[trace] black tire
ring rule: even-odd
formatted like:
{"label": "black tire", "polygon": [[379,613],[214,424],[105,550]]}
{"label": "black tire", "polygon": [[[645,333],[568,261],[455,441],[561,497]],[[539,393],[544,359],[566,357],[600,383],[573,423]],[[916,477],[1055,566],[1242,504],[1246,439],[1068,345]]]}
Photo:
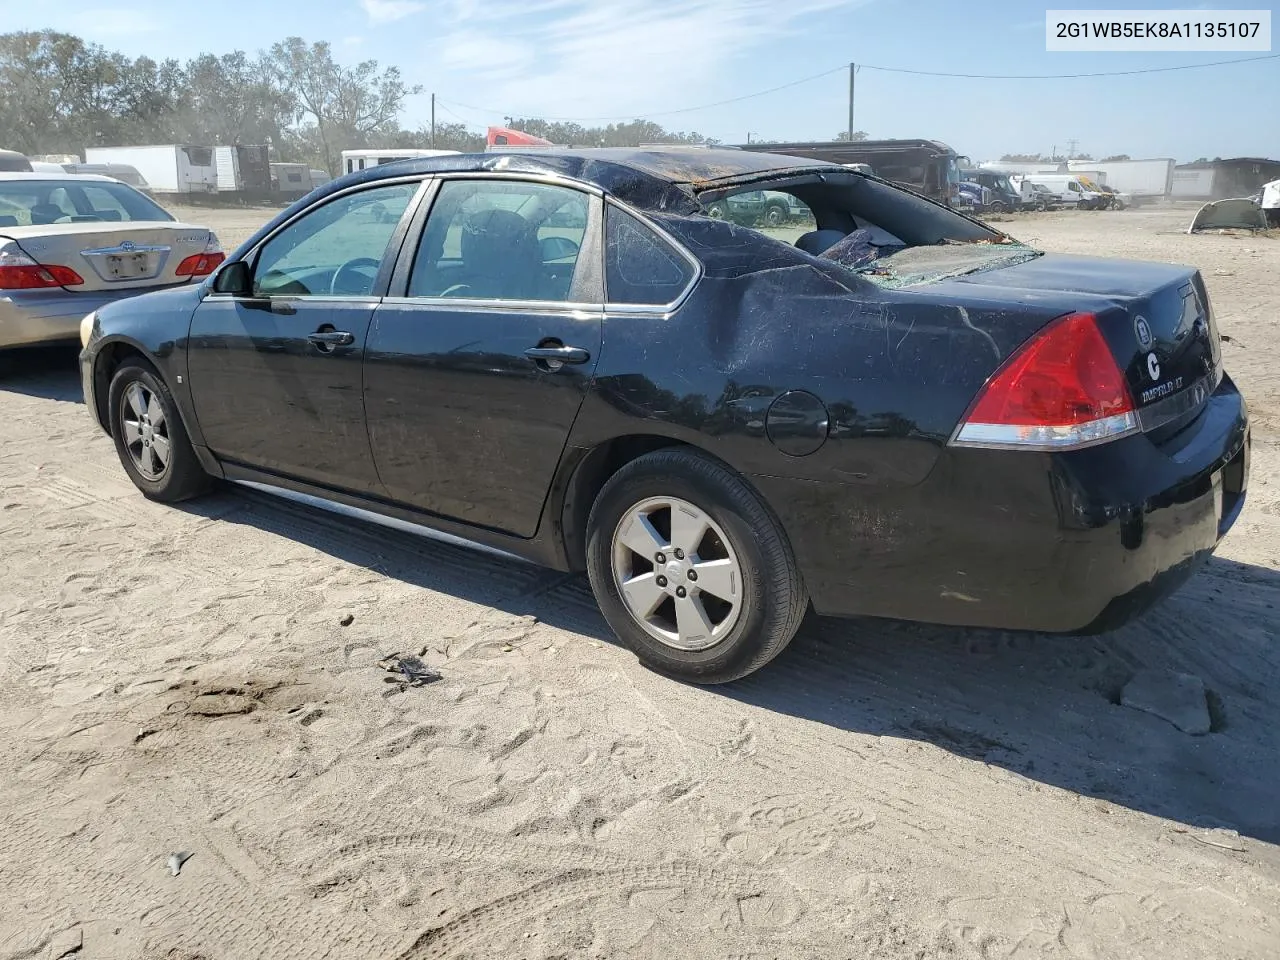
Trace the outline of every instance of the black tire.
{"label": "black tire", "polygon": [[1002,214],[1008,212],[1008,207],[1006,203],[1002,201],[993,201],[988,208],[989,212],[995,214]]}
{"label": "black tire", "polygon": [[765,217],[766,224],[773,227],[777,227],[785,225],[789,218],[789,214],[786,208],[780,205],[772,205],[766,210]]}
{"label": "black tire", "polygon": [[[117,369],[110,384],[108,406],[111,433],[122,465],[137,488],[148,498],[159,502],[176,503],[199,495],[212,488],[213,480],[203,469],[192,446],[174,399],[166,384],[150,364],[140,360],[128,360]],[[125,435],[125,417],[126,393],[133,384],[139,385],[147,396],[154,398],[163,415],[163,435],[168,440],[169,460],[154,478],[146,476],[130,451]]]}
{"label": "black tire", "polygon": [[[647,667],[678,680],[700,684],[730,683],[759,669],[780,654],[794,636],[810,605],[791,547],[774,515],[741,477],[708,456],[687,449],[658,450],[630,462],[608,480],[594,502],[588,522],[587,571],[599,606],[616,635]],[[656,497],[678,497],[702,511],[723,530],[739,562],[742,607],[736,622],[723,639],[703,650],[683,650],[652,637],[630,612],[620,594],[613,568],[613,537],[623,516],[644,500]]]}
{"label": "black tire", "polygon": [[715,202],[708,207],[706,212],[709,217],[713,219],[723,220],[728,219],[728,210],[727,205],[722,202]]}

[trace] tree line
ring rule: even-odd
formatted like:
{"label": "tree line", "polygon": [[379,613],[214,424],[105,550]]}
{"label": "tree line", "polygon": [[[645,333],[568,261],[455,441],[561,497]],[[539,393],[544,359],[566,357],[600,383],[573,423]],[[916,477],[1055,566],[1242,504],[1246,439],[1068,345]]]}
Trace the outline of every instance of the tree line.
{"label": "tree line", "polygon": [[[485,137],[457,121],[407,131],[400,123],[407,99],[424,91],[406,82],[399,69],[370,59],[348,67],[336,61],[330,44],[289,37],[255,53],[202,54],[184,62],[174,59],[132,58],[69,34],[49,30],[0,34],[0,147],[31,155],[82,154],[86,147],[168,143],[217,144],[271,144],[274,159],[307,163],[336,174],[342,149],[408,147],[484,151]],[[699,133],[670,132],[655,122],[641,120],[598,127],[507,117],[507,125],[559,143],[580,146],[634,146],[643,142],[708,143]]]}

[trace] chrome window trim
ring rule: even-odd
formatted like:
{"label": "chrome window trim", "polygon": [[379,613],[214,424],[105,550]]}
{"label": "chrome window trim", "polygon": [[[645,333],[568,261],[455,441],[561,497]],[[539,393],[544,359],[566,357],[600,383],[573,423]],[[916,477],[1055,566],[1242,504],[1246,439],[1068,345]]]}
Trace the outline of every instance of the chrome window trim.
{"label": "chrome window trim", "polygon": [[680,293],[671,302],[656,304],[634,304],[614,303],[608,300],[607,267],[605,275],[606,314],[613,315],[659,317],[664,319],[675,313],[688,298],[703,276],[704,268],[700,261],[681,243],[666,230],[641,211],[608,194],[605,198],[605,233],[602,251],[607,265],[609,238],[607,208],[610,204],[640,222],[673,248],[693,268],[693,276]]}
{"label": "chrome window trim", "polygon": [[319,208],[353,193],[410,183],[418,183],[418,190],[410,199],[402,218],[416,208],[431,177],[428,173],[412,175],[356,184],[339,190],[324,198],[323,202],[309,205],[278,226],[239,258],[239,262],[248,262],[256,259],[262,248],[284,231]]}
{"label": "chrome window trim", "polygon": [[[451,310],[518,312],[600,317],[604,309],[602,304],[555,300],[507,300],[492,298],[445,298],[408,296],[387,296],[381,302],[390,305],[423,307],[428,306]],[[420,204],[426,204],[423,220],[416,233],[416,243],[420,243],[426,224],[429,220],[442,182],[451,180],[478,181],[496,180],[531,183],[543,186],[556,186],[577,191],[602,201],[608,201],[605,192],[594,185],[558,173],[512,172],[481,171],[453,171],[432,175],[429,195],[426,190],[418,199]],[[600,214],[601,244],[600,255],[601,285],[603,287],[604,229],[604,212],[602,208]],[[417,250],[416,245],[408,257],[409,272],[404,278],[409,282]],[[591,212],[589,208],[587,229],[589,232]],[[407,246],[401,253],[402,258],[406,255]]]}
{"label": "chrome window trim", "polygon": [[605,308],[600,304],[559,301],[506,300],[486,298],[439,298],[398,296],[382,298],[381,305],[388,306],[426,308],[451,312],[511,312],[544,314],[586,318],[598,318]]}

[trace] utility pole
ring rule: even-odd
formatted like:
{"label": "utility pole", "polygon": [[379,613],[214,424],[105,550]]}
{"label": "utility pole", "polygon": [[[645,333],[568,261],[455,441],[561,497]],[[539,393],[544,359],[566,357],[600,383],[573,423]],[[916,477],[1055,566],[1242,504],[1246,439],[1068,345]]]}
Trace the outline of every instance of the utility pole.
{"label": "utility pole", "polygon": [[747,133],[747,144],[750,145],[751,143],[751,138],[752,134],[749,130]]}
{"label": "utility pole", "polygon": [[849,68],[849,86],[848,109],[848,126],[847,131],[849,140],[852,141],[854,132],[855,79],[856,73],[856,64],[850,61]]}
{"label": "utility pole", "polygon": [[1073,158],[1078,144],[1078,139],[1070,139],[1067,141],[1068,145],[1068,155],[1067,159],[1069,160]]}
{"label": "utility pole", "polygon": [[431,95],[431,130],[430,141],[432,149],[436,147],[436,128],[435,105],[436,96],[433,92]]}

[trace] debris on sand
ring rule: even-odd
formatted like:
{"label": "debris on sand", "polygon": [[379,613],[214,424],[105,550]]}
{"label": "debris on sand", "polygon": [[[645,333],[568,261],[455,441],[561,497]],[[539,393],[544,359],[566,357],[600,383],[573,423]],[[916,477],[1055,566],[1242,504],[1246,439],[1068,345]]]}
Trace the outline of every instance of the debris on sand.
{"label": "debris on sand", "polygon": [[186,861],[194,855],[190,852],[182,851],[181,852],[171,853],[168,858],[168,865],[172,876],[177,877]]}
{"label": "debris on sand", "polygon": [[354,615],[348,612],[343,614],[339,619],[339,625],[345,627],[350,626],[354,620]]}
{"label": "debris on sand", "polygon": [[1193,735],[1201,735],[1209,733],[1211,724],[1204,684],[1200,677],[1168,670],[1148,669],[1138,672],[1122,690],[1121,705],[1159,716],[1183,732]]}
{"label": "debris on sand", "polygon": [[391,673],[398,675],[385,678],[387,682],[397,682],[409,686],[423,686],[442,679],[442,675],[426,665],[420,657],[415,655],[398,653],[383,657],[379,662],[379,666]]}

